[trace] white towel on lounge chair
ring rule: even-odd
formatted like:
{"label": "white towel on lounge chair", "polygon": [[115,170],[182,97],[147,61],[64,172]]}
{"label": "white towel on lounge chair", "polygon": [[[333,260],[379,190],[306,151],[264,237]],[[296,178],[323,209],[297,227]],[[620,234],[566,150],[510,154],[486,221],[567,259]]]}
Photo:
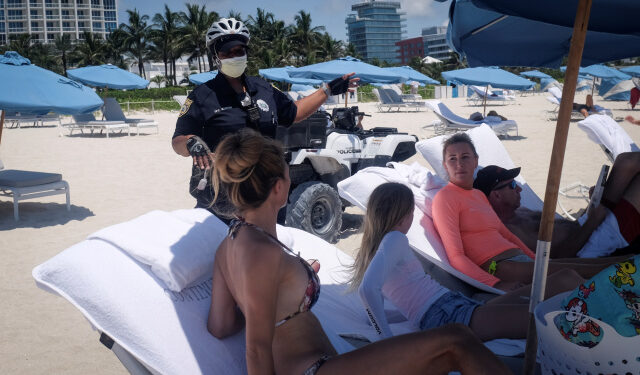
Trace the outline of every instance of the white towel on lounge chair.
{"label": "white towel on lounge chair", "polygon": [[[203,209],[196,209],[170,213],[165,211],[155,210],[129,221],[111,226],[100,230],[88,236],[88,239],[100,239],[111,243],[142,263],[150,266],[153,273],[164,282],[170,290],[179,292],[212,269],[215,250],[225,237],[226,225]],[[186,218],[181,217],[185,211],[189,213],[190,217]]]}
{"label": "white towel on lounge chair", "polygon": [[[33,270],[37,285],[68,300],[80,310],[96,330],[106,334],[154,373],[171,374],[246,374],[244,331],[223,340],[218,340],[208,333],[206,324],[211,301],[211,270],[179,293],[164,287],[164,282],[155,276],[148,265],[139,262],[113,243],[98,239],[89,239],[68,248]],[[345,294],[346,266],[352,263],[351,258],[335,247],[306,232],[291,228],[278,226],[278,237],[307,259],[319,259],[321,266],[319,276],[322,283],[320,298],[312,310],[319,320],[336,350],[341,353],[355,349],[338,335],[375,339],[377,335],[369,323],[358,296],[353,293]],[[169,213],[179,220],[206,225],[212,224],[209,217],[200,210],[182,210]],[[391,325],[394,334],[408,333],[413,329],[407,321]],[[159,252],[171,248],[171,243],[155,247]],[[220,230],[220,225],[211,225],[211,230]],[[123,237],[112,232],[111,237]],[[154,224],[147,221],[144,225]]]}
{"label": "white towel on lounge chair", "polygon": [[612,161],[621,153],[633,151],[640,151],[638,147],[623,128],[609,116],[601,115],[591,115],[578,123],[578,127],[587,133],[588,137],[594,142],[605,147],[611,154]]}

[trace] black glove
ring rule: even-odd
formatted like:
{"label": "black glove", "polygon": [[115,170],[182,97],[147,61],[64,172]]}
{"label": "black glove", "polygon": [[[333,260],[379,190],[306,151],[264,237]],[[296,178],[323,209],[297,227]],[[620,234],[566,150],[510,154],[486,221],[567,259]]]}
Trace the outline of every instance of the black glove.
{"label": "black glove", "polygon": [[209,156],[210,150],[204,141],[200,138],[196,136],[193,136],[188,139],[186,144],[189,154],[194,157],[199,156]]}
{"label": "black glove", "polygon": [[347,92],[349,88],[349,79],[344,79],[340,77],[329,82],[328,84],[329,90],[330,88],[331,95],[336,95],[343,94]]}

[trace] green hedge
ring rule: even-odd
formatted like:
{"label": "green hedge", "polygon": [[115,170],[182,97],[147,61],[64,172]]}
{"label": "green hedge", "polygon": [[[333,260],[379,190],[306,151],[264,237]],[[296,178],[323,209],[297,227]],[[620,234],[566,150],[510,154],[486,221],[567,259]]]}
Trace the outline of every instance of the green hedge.
{"label": "green hedge", "polygon": [[106,96],[115,98],[119,102],[124,102],[128,101],[131,102],[157,100],[172,100],[173,95],[186,95],[187,90],[193,90],[195,86],[178,86],[176,87],[152,88],[148,89],[132,90],[122,91],[124,90],[115,90],[111,89],[107,90],[99,90],[98,94],[102,97]]}

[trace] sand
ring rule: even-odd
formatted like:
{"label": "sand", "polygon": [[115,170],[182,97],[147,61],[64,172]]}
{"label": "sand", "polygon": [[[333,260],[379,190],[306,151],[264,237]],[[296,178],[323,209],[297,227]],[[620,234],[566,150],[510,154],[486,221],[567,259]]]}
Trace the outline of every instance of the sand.
{"label": "sand", "polygon": [[[0,157],[7,168],[61,173],[71,188],[71,212],[66,212],[63,195],[39,198],[20,203],[20,221],[14,223],[12,203],[8,198],[0,197],[0,298],[2,305],[0,312],[0,368],[1,374],[84,373],[121,374],[126,372],[114,355],[98,342],[98,336],[78,310],[65,300],[37,288],[31,274],[33,268],[103,227],[131,219],[154,209],[170,210],[193,207],[194,201],[186,190],[191,161],[173,153],[170,142],[178,112],[157,112],[135,115],[155,119],[160,123],[160,133],[132,136],[76,135],[59,137],[57,127],[29,127],[17,129],[3,129]],[[515,104],[489,106],[500,114],[519,123],[520,136],[504,139],[503,144],[516,164],[521,166],[524,177],[538,195],[543,197],[556,122],[547,120],[547,112],[552,106],[542,94],[517,98]],[[603,152],[572,122],[570,128],[561,187],[580,180],[586,184],[594,184],[601,165],[609,163]],[[425,111],[414,113],[378,113],[374,103],[360,104],[361,109],[373,116],[364,120],[365,127],[391,126],[416,135],[421,139],[433,136],[433,128],[422,128],[436,120],[435,114]],[[337,246],[350,254],[357,248],[360,235],[356,233],[363,214],[352,206],[345,211],[343,232]],[[629,113],[639,117],[638,111],[632,112],[624,102],[607,102],[596,96],[596,103],[612,109],[615,119],[621,121]],[[457,114],[466,117],[483,108],[468,106],[463,98],[443,100]],[[636,142],[640,142],[640,127],[622,121],[622,126]],[[585,205],[583,201],[566,201],[575,213]],[[428,165],[421,156],[416,155],[407,161]],[[578,94],[576,101],[584,102],[584,94]]]}

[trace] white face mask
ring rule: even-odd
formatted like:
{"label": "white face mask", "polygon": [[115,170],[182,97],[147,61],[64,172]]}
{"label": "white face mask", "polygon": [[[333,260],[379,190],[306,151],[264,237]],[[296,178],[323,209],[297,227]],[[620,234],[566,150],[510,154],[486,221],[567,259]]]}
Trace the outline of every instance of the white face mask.
{"label": "white face mask", "polygon": [[221,65],[220,70],[222,73],[230,77],[235,78],[240,77],[244,72],[247,66],[247,57],[245,54],[244,56],[236,57],[225,59],[220,60]]}

